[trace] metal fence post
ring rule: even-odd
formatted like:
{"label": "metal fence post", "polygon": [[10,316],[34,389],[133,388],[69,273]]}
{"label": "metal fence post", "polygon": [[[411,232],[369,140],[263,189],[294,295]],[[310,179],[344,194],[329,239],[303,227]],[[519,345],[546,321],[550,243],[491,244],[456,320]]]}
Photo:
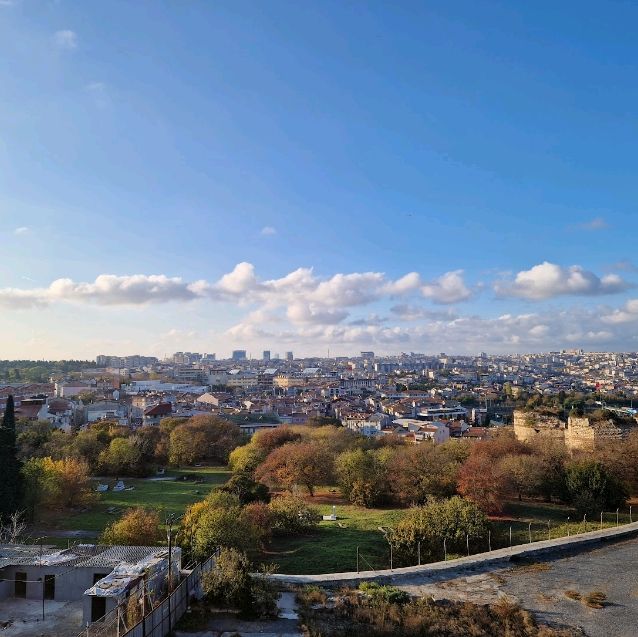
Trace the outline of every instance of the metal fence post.
{"label": "metal fence post", "polygon": [[419,539],[417,548],[418,550],[418,564],[420,567],[421,563],[421,542]]}
{"label": "metal fence post", "polygon": [[488,529],[488,551],[491,552],[491,531],[492,530]]}
{"label": "metal fence post", "polygon": [[509,543],[510,551],[512,548],[512,527],[510,524],[509,531]]}
{"label": "metal fence post", "polygon": [[444,561],[447,561],[447,555],[446,542],[446,538],[443,539],[444,557]]}
{"label": "metal fence post", "polygon": [[619,524],[619,508],[617,508],[616,513],[616,525],[618,528]]}
{"label": "metal fence post", "polygon": [[532,543],[531,527],[532,523],[530,522],[528,525],[528,531],[529,543]]}
{"label": "metal fence post", "polygon": [[470,556],[469,539],[469,534],[466,534],[466,542],[467,554],[468,558]]}
{"label": "metal fence post", "polygon": [[603,513],[601,510],[600,519],[600,530],[604,529],[603,528]]}
{"label": "metal fence post", "polygon": [[356,568],[358,574],[360,572],[359,561],[359,548],[357,545],[356,550]]}
{"label": "metal fence post", "polygon": [[569,527],[570,521],[570,516],[568,516],[567,519],[567,535],[569,538],[570,534],[570,525]]}

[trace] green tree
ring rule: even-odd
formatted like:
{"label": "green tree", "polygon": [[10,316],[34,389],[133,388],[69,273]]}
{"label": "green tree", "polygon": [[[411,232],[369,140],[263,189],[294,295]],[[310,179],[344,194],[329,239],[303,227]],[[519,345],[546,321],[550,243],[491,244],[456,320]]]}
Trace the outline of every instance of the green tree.
{"label": "green tree", "polygon": [[13,396],[9,394],[0,428],[0,518],[9,516],[17,511],[21,505],[22,493],[22,484],[21,465],[17,454],[16,435],[15,412]]}
{"label": "green tree", "polygon": [[342,452],[335,461],[335,475],[342,494],[354,504],[367,507],[372,507],[380,503],[387,498],[389,490],[386,466],[379,451],[371,450],[356,449]]}
{"label": "green tree", "polygon": [[465,545],[467,536],[474,538],[485,537],[489,528],[488,518],[475,503],[458,496],[445,500],[430,500],[424,505],[410,509],[389,536],[389,540],[399,554],[413,556],[420,541],[422,554],[439,555],[442,550],[443,539],[446,540],[448,550],[461,552]]}
{"label": "green tree", "polygon": [[566,472],[566,483],[569,500],[580,514],[597,515],[601,512],[613,510],[625,504],[628,494],[623,484],[605,468],[601,462],[590,460],[581,460],[568,464]]}

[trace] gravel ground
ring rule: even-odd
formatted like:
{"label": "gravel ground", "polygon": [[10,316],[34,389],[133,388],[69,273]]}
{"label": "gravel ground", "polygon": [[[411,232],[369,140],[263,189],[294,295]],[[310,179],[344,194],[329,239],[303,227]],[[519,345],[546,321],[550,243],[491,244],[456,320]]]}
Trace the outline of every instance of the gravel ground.
{"label": "gravel ground", "polygon": [[[561,554],[532,563],[510,564],[496,567],[478,568],[472,572],[460,573],[456,576],[418,578],[413,576],[393,583],[413,594],[485,603],[490,603],[504,595],[519,602],[521,606],[534,612],[540,622],[558,626],[568,626],[581,629],[588,637],[636,637],[638,633],[638,539],[632,539],[569,555]],[[607,605],[602,609],[590,609],[580,602],[569,599],[565,594],[569,589],[584,594],[593,591],[603,591],[607,596]]]}

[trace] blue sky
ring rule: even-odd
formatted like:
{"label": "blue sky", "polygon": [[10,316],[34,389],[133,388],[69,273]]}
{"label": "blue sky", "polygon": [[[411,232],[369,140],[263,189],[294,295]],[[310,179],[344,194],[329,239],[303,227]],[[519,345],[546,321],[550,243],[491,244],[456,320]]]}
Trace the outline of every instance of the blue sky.
{"label": "blue sky", "polygon": [[592,350],[636,350],[638,279],[632,260],[635,239],[638,45],[635,39],[638,5],[626,2],[241,2],[105,2],[0,0],[0,244],[0,327],[8,337],[0,342],[0,357],[92,357],[99,353],[165,353],[183,349],[227,354],[232,348],[294,350],[300,354],[415,351],[431,352],[538,351],[576,346]]}

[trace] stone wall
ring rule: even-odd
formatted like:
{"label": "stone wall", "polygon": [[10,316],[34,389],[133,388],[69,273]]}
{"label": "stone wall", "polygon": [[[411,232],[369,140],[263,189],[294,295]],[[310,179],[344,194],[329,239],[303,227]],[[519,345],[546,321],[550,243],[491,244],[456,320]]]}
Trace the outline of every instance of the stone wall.
{"label": "stone wall", "polygon": [[555,416],[550,416],[533,412],[528,412],[520,410],[514,410],[513,417],[514,432],[517,439],[524,442],[529,442],[537,436],[547,437],[559,440],[565,440],[565,423]]}
{"label": "stone wall", "polygon": [[588,417],[569,416],[568,425],[565,437],[566,446],[571,451],[579,450],[590,451],[599,443],[605,441],[619,441],[625,439],[630,433],[638,428],[637,422],[616,423],[613,419],[591,421]]}

